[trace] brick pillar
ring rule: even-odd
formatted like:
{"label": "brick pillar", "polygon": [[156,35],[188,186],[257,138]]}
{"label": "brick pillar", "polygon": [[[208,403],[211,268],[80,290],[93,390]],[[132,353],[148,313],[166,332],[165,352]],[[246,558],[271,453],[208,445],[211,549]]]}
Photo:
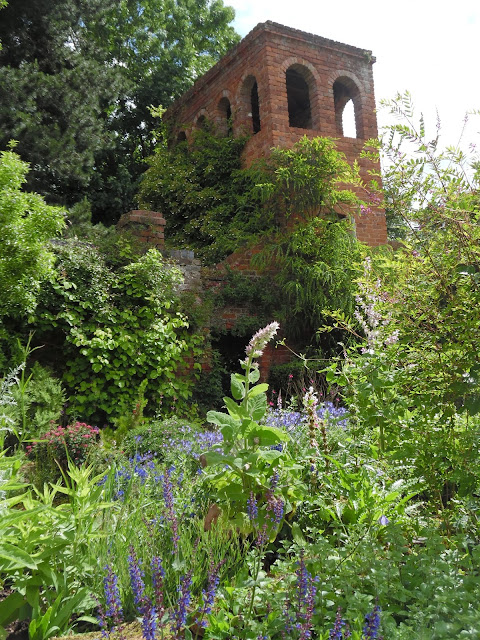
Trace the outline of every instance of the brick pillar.
{"label": "brick pillar", "polygon": [[122,215],[117,225],[117,229],[121,230],[125,229],[129,231],[143,242],[158,249],[164,249],[164,231],[166,223],[165,219],[161,213],[143,210],[133,210]]}

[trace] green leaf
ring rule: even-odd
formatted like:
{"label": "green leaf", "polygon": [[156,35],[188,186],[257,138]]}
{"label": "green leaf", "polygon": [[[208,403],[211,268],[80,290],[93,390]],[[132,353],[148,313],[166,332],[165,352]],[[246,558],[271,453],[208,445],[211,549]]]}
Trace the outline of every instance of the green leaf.
{"label": "green leaf", "polygon": [[247,411],[242,407],[238,405],[235,401],[228,397],[224,397],[223,400],[227,409],[229,413],[232,417],[237,418],[244,419],[249,417]]}
{"label": "green leaf", "polygon": [[17,591],[13,591],[5,599],[0,602],[0,625],[4,626],[17,618],[18,610],[23,605],[25,601],[23,596]]}
{"label": "green leaf", "polygon": [[225,427],[229,427],[234,433],[240,427],[241,421],[228,414],[216,411],[208,411],[206,417],[209,422],[218,426],[222,428]]}
{"label": "green leaf", "polygon": [[304,537],[301,529],[298,523],[295,521],[292,525],[292,535],[294,542],[302,547],[305,547],[306,543],[306,541]]}
{"label": "green leaf", "polygon": [[37,564],[33,558],[26,552],[14,545],[6,543],[2,543],[0,547],[0,558],[8,561],[9,568],[26,568],[35,569],[37,568]]}
{"label": "green leaf", "polygon": [[257,444],[260,446],[269,446],[288,441],[290,437],[283,431],[274,427],[264,426],[259,425],[250,431],[248,435],[249,442],[253,444]]}
{"label": "green leaf", "polygon": [[270,464],[271,464],[279,458],[283,456],[283,452],[282,452],[275,450],[263,450],[258,453],[258,458]]}
{"label": "green leaf", "polygon": [[236,376],[236,374],[231,374],[231,392],[233,397],[237,400],[242,400],[245,395],[245,386]]}
{"label": "green leaf", "polygon": [[248,402],[250,414],[253,420],[258,421],[262,419],[266,412],[267,408],[267,399],[265,394],[262,394],[248,400],[250,401]]}
{"label": "green leaf", "polygon": [[260,376],[260,372],[259,369],[256,368],[251,370],[248,377],[250,383],[254,384],[255,383],[259,380]]}
{"label": "green leaf", "polygon": [[269,385],[265,383],[262,383],[258,385],[249,390],[248,397],[250,399],[255,397],[267,391],[269,387]]}

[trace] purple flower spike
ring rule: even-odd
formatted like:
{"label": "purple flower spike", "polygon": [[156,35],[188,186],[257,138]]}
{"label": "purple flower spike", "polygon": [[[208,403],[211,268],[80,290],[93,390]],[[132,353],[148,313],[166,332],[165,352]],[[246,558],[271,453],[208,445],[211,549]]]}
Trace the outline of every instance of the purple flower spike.
{"label": "purple flower spike", "polygon": [[188,608],[191,600],[191,593],[192,577],[193,569],[180,579],[180,586],[178,587],[179,597],[177,607],[173,612],[175,636],[177,638],[181,637],[180,633],[185,626],[187,619]]}
{"label": "purple flower spike", "polygon": [[249,497],[247,501],[247,513],[249,518],[252,523],[256,521],[258,516],[258,507],[255,495],[251,492]]}
{"label": "purple flower spike", "polygon": [[128,562],[131,584],[134,600],[134,602],[138,612],[143,616],[144,600],[145,596],[144,573],[140,568],[133,546],[130,546],[130,553],[128,556]]}
{"label": "purple flower spike", "polygon": [[363,628],[362,636],[362,640],[366,640],[377,639],[379,630],[380,622],[380,616],[381,610],[377,604],[371,612],[365,616],[365,624]]}
{"label": "purple flower spike", "polygon": [[123,614],[118,584],[118,578],[110,565],[105,566],[106,575],[103,580],[106,605],[105,617],[112,619],[114,627],[119,626],[122,621]]}
{"label": "purple flower spike", "polygon": [[214,564],[212,559],[209,570],[207,588],[206,590],[202,591],[203,601],[203,605],[199,612],[199,614],[196,619],[196,623],[205,629],[207,626],[207,622],[205,618],[206,615],[211,614],[217,591],[220,580],[220,570],[225,562],[225,559],[216,564]]}
{"label": "purple flower spike", "polygon": [[[341,610],[339,606],[337,613],[334,626],[331,630],[329,636],[329,640],[342,640],[350,636],[344,635],[343,631],[346,624],[342,617]],[[348,633],[348,631],[345,632]]]}
{"label": "purple flower spike", "polygon": [[144,601],[142,622],[143,640],[155,640],[156,636],[157,621],[157,617],[155,608],[150,600],[147,597]]}
{"label": "purple flower spike", "polygon": [[171,479],[171,472],[175,469],[172,466],[170,469],[166,470],[164,475],[161,477],[163,488],[163,492],[164,500],[167,512],[167,518],[171,525],[172,533],[173,552],[175,555],[178,551],[179,534],[178,531],[178,522],[174,506],[173,486]]}
{"label": "purple flower spike", "polygon": [[151,562],[152,578],[152,582],[154,593],[154,600],[158,618],[161,619],[165,611],[163,590],[165,574],[160,557],[154,556]]}

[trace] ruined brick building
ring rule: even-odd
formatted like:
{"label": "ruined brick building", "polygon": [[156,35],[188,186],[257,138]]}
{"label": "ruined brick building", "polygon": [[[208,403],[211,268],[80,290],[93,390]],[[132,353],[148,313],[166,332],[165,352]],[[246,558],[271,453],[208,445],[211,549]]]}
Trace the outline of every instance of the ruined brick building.
{"label": "ruined brick building", "polygon": [[[237,135],[252,134],[243,153],[247,166],[252,159],[267,155],[273,146],[290,147],[303,136],[324,136],[337,138],[337,147],[352,162],[357,159],[367,139],[377,137],[377,128],[372,67],[375,60],[371,52],[286,27],[269,21],[258,25],[235,47],[191,87],[165,114],[165,118],[173,127],[173,136],[180,141],[188,138],[195,127],[200,127],[205,119],[213,122],[220,133]],[[387,239],[385,216],[383,210],[371,206],[369,215],[355,216],[356,232],[359,240],[373,246],[386,243]],[[354,106],[356,138],[344,138],[342,120],[345,105],[351,100]],[[369,161],[360,159],[361,177],[368,182]]]}
{"label": "ruined brick building", "polygon": [[[358,159],[366,139],[377,137],[377,129],[372,66],[375,60],[371,52],[267,21],[257,26],[168,109],[164,116],[170,127],[173,142],[188,140],[195,128],[201,127],[205,121],[213,122],[219,135],[251,136],[243,152],[246,166],[254,159],[268,155],[272,146],[290,147],[302,137],[326,136],[337,139],[337,147],[350,162],[358,160],[362,179],[369,182],[368,172],[372,167],[367,159]],[[355,213],[355,227],[358,240],[374,246],[388,242],[384,210],[372,204],[366,214]],[[121,224],[136,223],[151,219],[151,225],[144,224],[140,233],[145,241],[162,248],[164,227],[169,218],[150,212],[129,212]],[[354,105],[356,137],[345,137],[343,130],[343,116],[345,107],[350,100]],[[261,365],[265,377],[271,364],[281,362],[290,357],[287,351],[267,349]],[[249,272],[250,251],[239,251],[225,261],[231,267]],[[242,312],[242,308],[223,309],[224,330],[231,331]]]}

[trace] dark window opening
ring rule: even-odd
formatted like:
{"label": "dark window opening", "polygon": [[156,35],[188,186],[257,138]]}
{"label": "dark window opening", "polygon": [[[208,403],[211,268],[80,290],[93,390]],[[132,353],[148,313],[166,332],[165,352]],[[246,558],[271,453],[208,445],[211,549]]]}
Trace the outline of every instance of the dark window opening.
{"label": "dark window opening", "polygon": [[220,100],[218,107],[220,114],[220,132],[224,135],[231,136],[233,132],[232,127],[232,112],[230,103],[229,99],[225,97]]}
{"label": "dark window opening", "polygon": [[251,93],[251,104],[252,124],[253,132],[254,134],[258,133],[261,129],[259,104],[258,87],[256,80],[252,86]]}
{"label": "dark window opening", "polygon": [[310,101],[309,88],[307,83],[301,74],[294,69],[287,69],[286,74],[287,100],[288,104],[289,126],[294,127],[308,129],[312,128],[312,121]]}
{"label": "dark window opening", "polygon": [[206,117],[203,115],[201,115],[197,120],[196,124],[196,128],[205,130],[206,128],[206,122],[207,124]]}
{"label": "dark window opening", "polygon": [[186,141],[187,139],[186,133],[184,131],[180,131],[177,136],[177,144],[179,144]]}

